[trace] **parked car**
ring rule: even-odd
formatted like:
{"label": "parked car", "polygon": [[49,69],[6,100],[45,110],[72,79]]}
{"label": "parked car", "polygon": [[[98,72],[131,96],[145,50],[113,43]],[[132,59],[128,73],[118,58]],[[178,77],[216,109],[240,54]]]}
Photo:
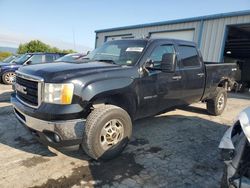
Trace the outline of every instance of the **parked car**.
{"label": "parked car", "polygon": [[87,55],[88,54],[76,53],[70,53],[72,54],[68,54],[59,58],[54,61],[57,62],[75,62],[82,58],[83,57]]}
{"label": "parked car", "polygon": [[15,71],[17,70],[24,65],[31,65],[43,63],[49,63],[54,61],[58,58],[66,54],[56,53],[27,53],[12,61],[14,62],[8,63],[1,63],[0,66],[0,77],[5,84],[13,84],[13,83],[15,80],[15,75],[16,77]]}
{"label": "parked car", "polygon": [[120,40],[108,42],[85,57],[83,63],[55,63],[46,65],[26,66],[18,70],[15,88],[16,92],[12,94],[11,99],[16,117],[44,144],[54,147],[81,145],[87,154],[95,159],[109,159],[118,155],[126,146],[132,134],[132,121],[141,118],[158,114],[180,106],[188,105],[195,102],[202,101],[207,103],[208,112],[214,115],[218,115],[222,113],[226,105],[227,97],[226,87],[232,85],[236,64],[204,64],[201,55],[193,42],[165,39],[141,39],[139,40]]}
{"label": "parked car", "polygon": [[11,63],[17,58],[21,56],[19,55],[14,55],[14,54],[10,56],[1,61],[0,64],[1,66],[1,63]]}
{"label": "parked car", "polygon": [[221,149],[222,157],[226,165],[224,171],[221,188],[227,187],[240,188],[250,188],[250,106],[240,113],[235,122],[233,126],[228,129],[225,133],[220,143],[219,148]]}

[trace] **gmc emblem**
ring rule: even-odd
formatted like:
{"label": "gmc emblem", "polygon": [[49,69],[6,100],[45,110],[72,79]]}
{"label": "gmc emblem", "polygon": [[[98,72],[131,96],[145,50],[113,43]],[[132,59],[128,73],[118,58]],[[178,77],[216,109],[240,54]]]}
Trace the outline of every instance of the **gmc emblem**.
{"label": "gmc emblem", "polygon": [[15,85],[15,89],[19,92],[25,94],[27,94],[26,87],[23,86],[17,83]]}

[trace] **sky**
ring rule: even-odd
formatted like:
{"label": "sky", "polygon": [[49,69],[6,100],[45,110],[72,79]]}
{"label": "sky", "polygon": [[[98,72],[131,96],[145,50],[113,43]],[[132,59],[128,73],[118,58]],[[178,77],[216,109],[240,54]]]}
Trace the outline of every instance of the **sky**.
{"label": "sky", "polygon": [[28,0],[0,0],[0,46],[17,47],[21,43],[27,42],[34,39],[37,39],[56,47],[63,49],[73,49],[80,52],[94,48],[95,40],[95,30],[124,26],[147,23],[163,21],[207,15],[245,10],[250,10],[250,0],[211,0],[207,1],[197,0],[126,0],[121,1],[117,0]]}

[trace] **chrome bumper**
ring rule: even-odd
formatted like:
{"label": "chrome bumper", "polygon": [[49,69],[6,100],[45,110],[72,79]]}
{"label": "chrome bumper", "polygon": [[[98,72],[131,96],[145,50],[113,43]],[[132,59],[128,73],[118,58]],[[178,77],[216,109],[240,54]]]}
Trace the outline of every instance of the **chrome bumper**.
{"label": "chrome bumper", "polygon": [[239,167],[240,162],[244,151],[245,145],[247,139],[244,135],[238,136],[238,138],[237,142],[235,142],[234,133],[233,133],[236,126],[241,126],[236,124],[235,125],[229,128],[225,133],[220,143],[219,147],[221,150],[222,159],[225,163],[227,166],[227,176],[228,186],[234,188],[240,187],[243,188],[249,188],[250,186],[250,179],[242,175],[241,182],[240,184],[240,179],[235,176]]}
{"label": "chrome bumper", "polygon": [[[42,120],[29,116],[25,114],[14,105],[14,113],[19,121],[23,124],[33,132],[37,133],[41,138],[42,135],[43,139],[42,138],[43,142],[45,145],[49,145],[53,147],[60,146],[73,145],[80,144],[82,139],[84,129],[85,121],[84,119],[69,120],[57,121],[46,121]],[[53,142],[53,139],[48,138],[48,133],[56,134],[60,139],[61,140],[57,143]],[[72,143],[68,142],[68,143],[64,141],[73,141]]]}
{"label": "chrome bumper", "polygon": [[235,148],[232,142],[232,134],[233,126],[229,128],[228,128],[220,142],[219,147],[221,149],[232,149],[234,150]]}

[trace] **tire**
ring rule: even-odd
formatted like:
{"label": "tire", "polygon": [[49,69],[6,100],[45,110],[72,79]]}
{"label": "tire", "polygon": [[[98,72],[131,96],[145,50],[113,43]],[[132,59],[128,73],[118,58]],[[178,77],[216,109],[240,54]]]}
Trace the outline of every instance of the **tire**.
{"label": "tire", "polygon": [[84,151],[92,158],[96,160],[108,160],[113,158],[119,155],[124,149],[128,143],[131,137],[132,131],[132,124],[131,119],[127,112],[121,108],[113,105],[105,105],[101,107],[96,109],[91,112],[87,118],[83,135],[83,141],[81,145]]}
{"label": "tire", "polygon": [[227,166],[224,167],[223,175],[221,181],[221,186],[219,187],[224,188],[229,188],[227,180]]}
{"label": "tire", "polygon": [[216,116],[221,115],[225,108],[227,100],[227,90],[226,92],[225,88],[219,87],[217,87],[213,98],[207,100],[207,109],[208,113],[212,114],[210,115],[214,115]]}
{"label": "tire", "polygon": [[2,79],[3,83],[8,85],[12,85],[14,83],[16,75],[15,72],[7,72],[3,74]]}

